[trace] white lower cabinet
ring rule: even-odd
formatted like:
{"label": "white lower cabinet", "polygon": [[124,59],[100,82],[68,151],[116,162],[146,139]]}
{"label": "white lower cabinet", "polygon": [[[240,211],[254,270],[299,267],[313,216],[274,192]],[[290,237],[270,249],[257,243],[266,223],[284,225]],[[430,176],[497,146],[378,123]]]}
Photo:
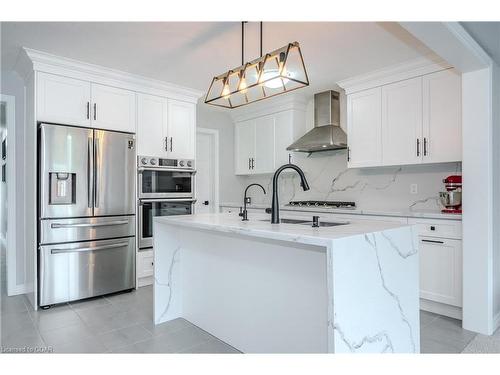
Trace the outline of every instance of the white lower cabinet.
{"label": "white lower cabinet", "polygon": [[420,297],[432,301],[458,307],[462,307],[462,241],[454,239],[447,239],[432,237],[419,237],[420,271]]}
{"label": "white lower cabinet", "polygon": [[153,249],[150,250],[142,250],[137,252],[136,272],[136,276],[138,281],[137,283],[137,287],[140,287],[153,284],[154,266],[154,256]]}

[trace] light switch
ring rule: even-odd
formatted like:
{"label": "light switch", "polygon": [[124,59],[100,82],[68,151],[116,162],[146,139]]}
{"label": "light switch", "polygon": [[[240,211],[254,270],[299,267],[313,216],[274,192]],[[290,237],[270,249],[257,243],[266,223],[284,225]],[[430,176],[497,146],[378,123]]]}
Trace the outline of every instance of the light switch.
{"label": "light switch", "polygon": [[416,184],[411,184],[410,187],[410,194],[418,194],[418,185]]}

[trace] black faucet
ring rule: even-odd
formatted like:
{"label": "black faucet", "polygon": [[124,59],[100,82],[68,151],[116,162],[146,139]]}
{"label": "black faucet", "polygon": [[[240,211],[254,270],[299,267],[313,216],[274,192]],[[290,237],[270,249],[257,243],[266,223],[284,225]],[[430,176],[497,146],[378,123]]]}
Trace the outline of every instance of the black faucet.
{"label": "black faucet", "polygon": [[[249,198],[247,198],[247,193],[248,189],[252,186],[259,186],[263,191],[265,195],[266,193],[266,192],[263,186],[254,182],[246,187],[244,194],[244,209],[238,215],[242,217],[242,221],[248,221],[247,203],[249,203]],[[241,211],[241,206],[240,209]]]}
{"label": "black faucet", "polygon": [[302,170],[297,165],[291,164],[285,164],[276,170],[273,177],[273,192],[271,214],[271,223],[276,224],[280,223],[279,211],[278,190],[278,178],[281,172],[286,169],[294,169],[299,175],[301,179],[301,185],[304,191],[306,191],[310,189],[305,176]]}

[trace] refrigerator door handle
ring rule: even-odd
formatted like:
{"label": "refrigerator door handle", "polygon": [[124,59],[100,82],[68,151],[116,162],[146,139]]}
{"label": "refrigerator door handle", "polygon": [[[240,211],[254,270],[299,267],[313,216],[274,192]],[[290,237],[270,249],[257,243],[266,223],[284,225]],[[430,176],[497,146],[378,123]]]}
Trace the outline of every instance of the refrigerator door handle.
{"label": "refrigerator door handle", "polygon": [[95,137],[94,150],[94,207],[97,208],[99,207],[99,194],[100,178],[99,173],[100,175],[99,164],[99,151],[100,153],[99,146],[99,139]]}
{"label": "refrigerator door handle", "polygon": [[88,200],[88,207],[91,208],[93,207],[93,186],[92,182],[93,166],[93,141],[91,137],[89,137],[88,140],[87,161],[87,186],[88,192],[87,190]]}
{"label": "refrigerator door handle", "polygon": [[128,242],[124,242],[122,243],[112,244],[92,247],[76,248],[67,248],[55,249],[51,249],[51,254],[72,253],[86,252],[93,251],[104,250],[123,247],[127,247],[129,244]]}
{"label": "refrigerator door handle", "polygon": [[85,223],[67,224],[55,223],[51,224],[51,228],[53,229],[68,228],[91,227],[98,227],[111,226],[124,225],[129,224],[129,221],[125,220],[121,220],[119,221],[113,221],[101,223]]}

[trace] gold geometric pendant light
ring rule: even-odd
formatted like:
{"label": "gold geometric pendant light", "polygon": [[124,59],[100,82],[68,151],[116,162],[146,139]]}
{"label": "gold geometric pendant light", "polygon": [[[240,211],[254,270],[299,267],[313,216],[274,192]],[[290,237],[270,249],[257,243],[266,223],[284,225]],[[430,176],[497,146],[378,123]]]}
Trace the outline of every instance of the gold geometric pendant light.
{"label": "gold geometric pendant light", "polygon": [[232,109],[258,101],[308,86],[309,82],[300,47],[298,42],[291,43],[274,51],[262,55],[262,21],[260,39],[261,57],[252,61],[244,63],[244,22],[242,22],[242,65],[213,78],[205,99],[205,103]]}

